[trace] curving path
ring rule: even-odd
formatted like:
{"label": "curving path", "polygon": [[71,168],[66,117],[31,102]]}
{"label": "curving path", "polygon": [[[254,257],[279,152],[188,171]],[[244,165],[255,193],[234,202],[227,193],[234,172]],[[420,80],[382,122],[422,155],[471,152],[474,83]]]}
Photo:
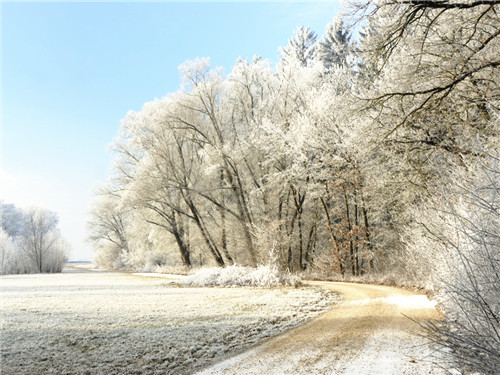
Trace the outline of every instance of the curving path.
{"label": "curving path", "polygon": [[328,312],[300,327],[273,338],[250,350],[220,363],[199,373],[199,375],[220,374],[272,375],[276,374],[299,375],[325,374],[334,375],[397,375],[442,374],[440,370],[436,368],[425,358],[429,351],[423,339],[415,335],[420,327],[411,320],[420,321],[431,319],[439,319],[440,315],[432,302],[425,296],[401,289],[392,287],[360,284],[321,282],[310,282],[310,284],[327,288],[343,295],[343,301]]}

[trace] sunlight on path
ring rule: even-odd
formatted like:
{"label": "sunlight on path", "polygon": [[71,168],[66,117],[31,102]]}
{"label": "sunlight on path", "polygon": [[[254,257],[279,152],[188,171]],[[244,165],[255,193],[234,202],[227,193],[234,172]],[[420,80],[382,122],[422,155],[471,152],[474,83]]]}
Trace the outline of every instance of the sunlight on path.
{"label": "sunlight on path", "polygon": [[418,321],[429,319],[439,319],[440,315],[435,307],[436,303],[421,295],[397,288],[373,285],[339,283],[311,282],[314,284],[341,293],[344,301],[336,307],[309,323],[294,330],[271,339],[262,345],[240,355],[229,359],[198,373],[198,375],[235,375],[239,374],[258,375],[284,375],[288,374],[305,375],[397,375],[444,374],[426,360],[430,350],[421,339],[409,332],[418,330],[418,326],[405,316]]}

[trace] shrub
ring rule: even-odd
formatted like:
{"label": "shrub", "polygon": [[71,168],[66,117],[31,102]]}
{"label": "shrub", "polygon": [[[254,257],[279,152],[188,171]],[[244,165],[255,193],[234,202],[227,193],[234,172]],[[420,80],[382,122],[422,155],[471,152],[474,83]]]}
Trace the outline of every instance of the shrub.
{"label": "shrub", "polygon": [[300,286],[301,282],[299,277],[294,275],[287,271],[280,271],[277,267],[266,265],[255,268],[238,266],[231,266],[223,268],[217,267],[201,269],[193,275],[187,277],[182,283],[189,286],[211,286],[234,287],[248,286],[255,287]]}

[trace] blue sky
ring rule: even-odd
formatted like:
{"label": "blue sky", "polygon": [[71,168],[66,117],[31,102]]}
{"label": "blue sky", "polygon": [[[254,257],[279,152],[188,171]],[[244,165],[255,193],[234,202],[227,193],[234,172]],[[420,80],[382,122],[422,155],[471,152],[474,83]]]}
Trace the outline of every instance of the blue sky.
{"label": "blue sky", "polygon": [[214,66],[223,66],[228,72],[238,57],[261,56],[272,61],[277,60],[279,46],[285,45],[296,27],[302,24],[310,27],[320,35],[338,10],[338,2],[297,2],[293,3],[241,2],[201,2],[106,3],[34,2],[24,3],[2,2],[1,6],[2,82],[2,134],[0,176],[0,199],[23,207],[38,205],[58,212],[63,233],[72,245],[71,259],[88,259],[93,256],[90,247],[84,242],[86,213],[93,189],[107,177],[113,156],[107,148],[117,133],[120,121],[129,110],[140,110],[144,103],[177,90],[179,86],[178,66],[186,60],[198,57],[210,57]]}

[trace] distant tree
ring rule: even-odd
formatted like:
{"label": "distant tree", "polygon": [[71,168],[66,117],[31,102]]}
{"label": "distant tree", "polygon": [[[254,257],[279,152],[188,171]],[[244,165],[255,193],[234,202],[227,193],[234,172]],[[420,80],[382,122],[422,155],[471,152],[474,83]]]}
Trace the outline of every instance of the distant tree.
{"label": "distant tree", "polygon": [[15,205],[6,203],[0,200],[0,224],[2,229],[12,238],[14,238],[22,234],[23,230],[23,215],[22,211],[15,207]]}
{"label": "distant tree", "polygon": [[1,214],[0,243],[0,274],[7,274],[50,272],[60,272],[66,260],[68,245],[61,235],[57,226],[58,222],[57,215],[53,212],[39,208],[33,208],[26,210],[19,209],[12,204],[3,204]]}
{"label": "distant tree", "polygon": [[51,211],[39,208],[30,208],[24,214],[24,228],[23,233],[20,239],[20,249],[33,263],[37,272],[56,272],[61,271],[66,259],[65,252],[65,245],[63,240],[57,227],[58,221],[57,215]]}
{"label": "distant tree", "polygon": [[11,238],[6,231],[2,228],[0,228],[0,274],[4,274],[8,273],[8,270],[11,269],[12,257],[15,250],[14,245]]}

